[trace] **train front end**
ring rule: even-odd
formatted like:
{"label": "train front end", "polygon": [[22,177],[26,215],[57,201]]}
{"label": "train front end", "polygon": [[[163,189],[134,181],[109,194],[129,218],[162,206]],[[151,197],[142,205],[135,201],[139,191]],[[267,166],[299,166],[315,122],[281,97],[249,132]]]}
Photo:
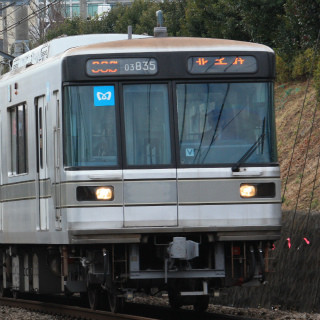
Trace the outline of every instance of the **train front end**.
{"label": "train front end", "polygon": [[[168,292],[171,305],[193,304],[197,310],[206,309],[211,291],[227,285],[255,281],[263,282],[268,266],[266,258],[274,241],[279,238],[281,222],[280,175],[277,159],[273,99],[274,55],[271,49],[260,45],[210,39],[165,38],[123,41],[71,50],[65,57],[63,65],[63,104],[62,108],[63,168],[59,185],[61,197],[59,207],[68,231],[70,245],[64,255],[66,288],[70,291],[80,290],[71,277],[72,270],[88,289],[94,305],[97,292],[104,289],[108,294],[110,305],[115,309],[124,298],[130,298],[136,290],[157,288]],[[76,274],[79,254],[82,271]]]}

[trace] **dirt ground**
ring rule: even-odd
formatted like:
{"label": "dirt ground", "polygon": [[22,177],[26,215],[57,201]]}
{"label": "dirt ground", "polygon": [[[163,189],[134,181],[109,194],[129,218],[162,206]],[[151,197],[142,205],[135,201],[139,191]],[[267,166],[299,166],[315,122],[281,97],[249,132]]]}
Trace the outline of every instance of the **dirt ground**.
{"label": "dirt ground", "polygon": [[283,210],[311,211],[320,212],[320,189],[319,185],[320,177],[319,163],[320,147],[320,103],[316,98],[316,93],[312,81],[308,81],[283,84],[275,84],[275,113],[277,136],[278,157],[280,165],[282,182]]}

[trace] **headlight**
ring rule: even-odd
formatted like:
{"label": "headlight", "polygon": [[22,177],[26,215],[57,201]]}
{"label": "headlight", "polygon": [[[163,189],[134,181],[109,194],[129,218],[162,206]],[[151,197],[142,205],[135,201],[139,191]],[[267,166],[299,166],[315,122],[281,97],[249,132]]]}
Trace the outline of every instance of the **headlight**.
{"label": "headlight", "polygon": [[240,187],[240,196],[244,198],[248,198],[255,197],[257,193],[257,189],[255,185],[243,184]]}
{"label": "headlight", "polygon": [[78,186],[76,192],[77,201],[110,201],[114,200],[114,187],[112,186]]}
{"label": "headlight", "polygon": [[95,192],[97,200],[111,200],[113,197],[113,189],[109,187],[99,187],[101,188],[97,188]]}

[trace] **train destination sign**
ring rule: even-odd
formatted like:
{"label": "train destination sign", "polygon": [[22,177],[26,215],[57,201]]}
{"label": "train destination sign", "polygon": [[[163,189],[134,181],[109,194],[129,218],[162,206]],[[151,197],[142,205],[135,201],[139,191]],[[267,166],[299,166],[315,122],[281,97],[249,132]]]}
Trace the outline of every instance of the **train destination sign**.
{"label": "train destination sign", "polygon": [[193,74],[201,74],[206,73],[210,74],[223,73],[252,73],[257,71],[257,62],[254,56],[212,56],[210,57],[190,57],[188,60],[188,71]]}
{"label": "train destination sign", "polygon": [[115,58],[113,59],[91,59],[87,61],[86,68],[87,74],[90,76],[103,76],[126,75],[152,75],[156,74],[158,70],[157,61],[153,58]]}

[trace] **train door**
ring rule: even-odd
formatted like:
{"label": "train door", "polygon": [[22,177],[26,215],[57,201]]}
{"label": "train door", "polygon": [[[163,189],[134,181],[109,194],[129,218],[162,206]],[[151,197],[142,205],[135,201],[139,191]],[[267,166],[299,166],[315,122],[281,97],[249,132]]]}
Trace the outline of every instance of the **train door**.
{"label": "train door", "polygon": [[49,193],[48,186],[49,182],[47,168],[47,134],[46,115],[46,111],[45,96],[36,98],[36,118],[37,150],[37,154],[38,192],[39,223],[39,230],[48,230],[48,199]]}
{"label": "train door", "polygon": [[170,96],[167,82],[151,84],[143,83],[139,84],[122,84],[122,95],[124,138],[125,143],[124,154],[126,168],[124,172],[124,227],[136,227],[177,226],[177,189],[176,168],[173,167],[172,130],[171,122],[172,118],[169,105]]}
{"label": "train door", "polygon": [[54,129],[54,179],[53,183],[55,187],[55,207],[56,213],[55,211],[56,230],[61,230],[61,196],[60,173],[60,132],[61,134],[60,127],[60,111],[59,94],[58,90],[53,93],[53,98],[55,105],[55,118],[53,122],[55,124]]}
{"label": "train door", "polygon": [[[3,202],[0,202],[0,230],[3,230],[3,216],[2,212],[3,208]],[[1,110],[0,112],[0,150],[2,150],[2,143],[1,145],[2,137],[2,119]],[[0,185],[2,185],[2,169],[1,156],[0,159]]]}

